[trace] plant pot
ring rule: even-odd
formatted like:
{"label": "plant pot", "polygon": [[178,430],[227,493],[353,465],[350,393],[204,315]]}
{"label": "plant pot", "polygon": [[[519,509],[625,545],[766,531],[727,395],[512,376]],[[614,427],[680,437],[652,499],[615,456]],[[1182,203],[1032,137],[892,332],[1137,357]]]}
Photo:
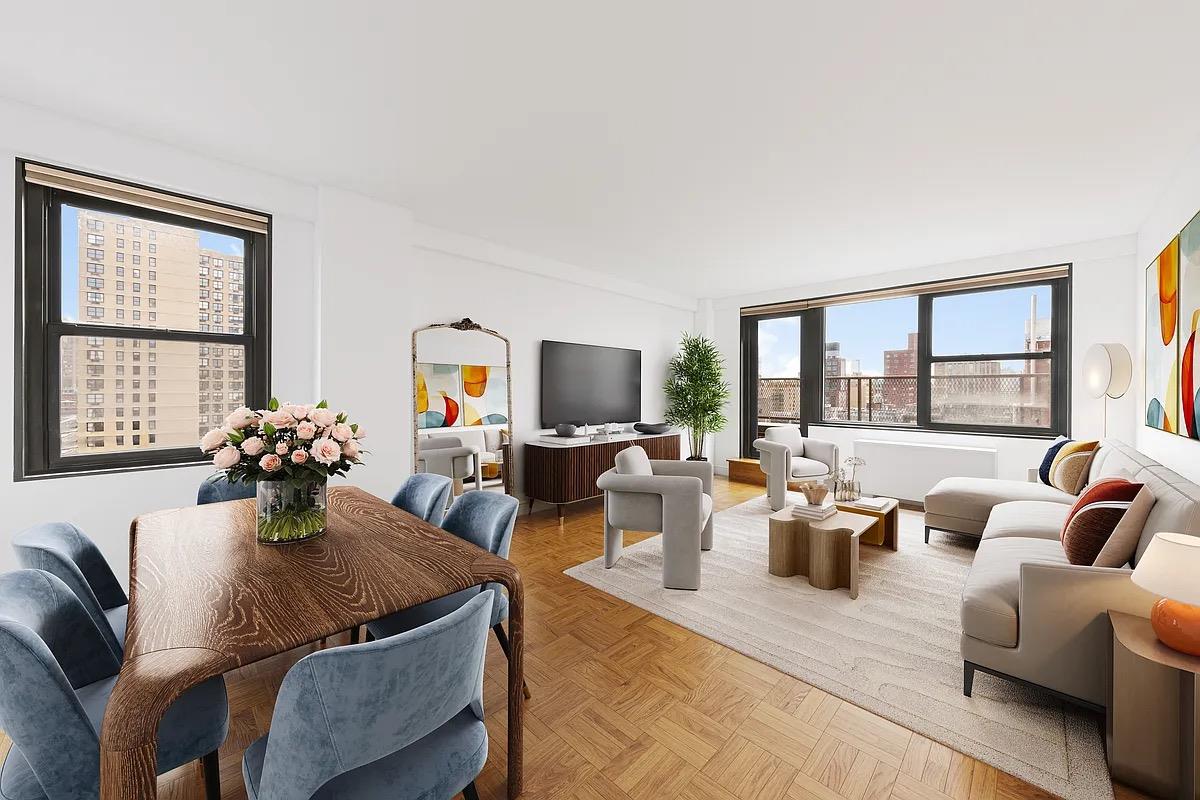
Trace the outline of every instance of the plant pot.
{"label": "plant pot", "polygon": [[257,541],[264,544],[289,544],[314,538],[326,532],[327,482],[323,480],[299,482],[287,479],[260,481],[256,483]]}

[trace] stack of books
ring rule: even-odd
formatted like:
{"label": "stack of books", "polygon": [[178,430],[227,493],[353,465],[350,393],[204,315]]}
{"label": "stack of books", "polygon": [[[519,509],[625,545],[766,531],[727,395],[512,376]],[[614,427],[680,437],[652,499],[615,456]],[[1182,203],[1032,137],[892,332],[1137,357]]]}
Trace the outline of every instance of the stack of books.
{"label": "stack of books", "polygon": [[831,497],[824,502],[818,505],[814,505],[805,503],[793,505],[791,510],[793,518],[809,521],[817,521],[826,519],[834,515],[837,510]]}
{"label": "stack of books", "polygon": [[866,497],[862,497],[851,504],[874,510],[881,511],[890,502],[890,498]]}

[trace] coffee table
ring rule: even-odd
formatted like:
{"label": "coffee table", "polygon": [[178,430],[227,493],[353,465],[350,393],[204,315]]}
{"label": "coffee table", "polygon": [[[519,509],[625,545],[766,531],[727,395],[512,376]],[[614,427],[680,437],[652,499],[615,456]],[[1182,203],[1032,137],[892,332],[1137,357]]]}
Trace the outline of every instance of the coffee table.
{"label": "coffee table", "polygon": [[881,510],[859,506],[851,502],[838,502],[834,504],[840,511],[870,516],[878,521],[878,525],[862,537],[862,543],[873,545],[881,545],[894,551],[898,550],[898,516],[899,504],[898,500],[891,498],[879,498],[888,500],[886,504]]}
{"label": "coffee table", "polygon": [[876,517],[853,512],[839,511],[824,520],[807,520],[792,516],[791,506],[769,516],[769,574],[784,577],[803,575],[814,588],[829,590],[837,588],[848,588],[852,600],[858,597],[858,586],[859,543],[862,536],[877,524]]}

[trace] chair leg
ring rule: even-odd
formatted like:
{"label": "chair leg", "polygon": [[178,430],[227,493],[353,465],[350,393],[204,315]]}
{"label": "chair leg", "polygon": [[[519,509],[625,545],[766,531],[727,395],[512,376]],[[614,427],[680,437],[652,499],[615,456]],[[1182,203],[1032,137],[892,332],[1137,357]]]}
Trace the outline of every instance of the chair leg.
{"label": "chair leg", "polygon": [[924,531],[924,540],[927,545],[930,539],[930,533],[931,529],[930,526],[925,526]]}
{"label": "chair leg", "polygon": [[473,781],[463,788],[462,794],[465,800],[479,800],[479,796]]}
{"label": "chair leg", "polygon": [[975,667],[972,663],[964,661],[963,688],[963,695],[971,698],[973,689],[973,680],[975,671]]}
{"label": "chair leg", "polygon": [[354,626],[349,632],[349,644],[355,644],[359,643],[360,639],[360,631],[359,626]]}
{"label": "chair leg", "polygon": [[[510,646],[508,638],[501,622],[492,627],[499,644],[507,659],[511,659]],[[531,694],[526,684],[523,679],[522,686],[524,696],[527,700],[531,698]]]}
{"label": "chair leg", "polygon": [[215,750],[201,757],[201,769],[203,776],[205,788],[205,800],[221,800],[219,757]]}

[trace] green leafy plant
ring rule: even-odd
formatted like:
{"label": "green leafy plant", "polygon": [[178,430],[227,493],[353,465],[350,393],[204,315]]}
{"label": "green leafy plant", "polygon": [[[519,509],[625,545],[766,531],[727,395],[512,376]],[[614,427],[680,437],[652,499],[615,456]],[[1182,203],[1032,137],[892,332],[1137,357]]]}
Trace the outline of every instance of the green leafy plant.
{"label": "green leafy plant", "polygon": [[692,459],[702,460],[704,456],[705,436],[723,430],[727,423],[724,411],[731,394],[729,385],[724,379],[724,363],[716,345],[706,337],[684,332],[679,350],[668,363],[668,376],[664,385],[666,400],[665,418],[669,424],[685,426],[689,431]]}

